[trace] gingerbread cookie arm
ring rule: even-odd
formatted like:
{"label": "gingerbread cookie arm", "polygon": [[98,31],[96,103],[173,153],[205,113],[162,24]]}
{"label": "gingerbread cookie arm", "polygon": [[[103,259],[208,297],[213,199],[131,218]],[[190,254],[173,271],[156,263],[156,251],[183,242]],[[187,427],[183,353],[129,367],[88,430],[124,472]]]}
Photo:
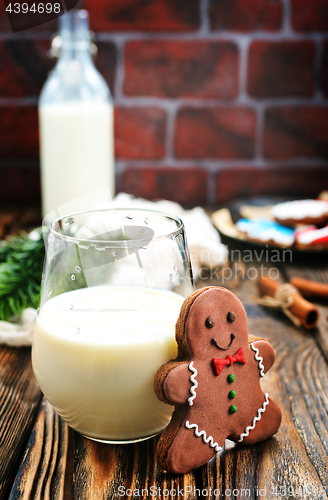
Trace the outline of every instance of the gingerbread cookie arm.
{"label": "gingerbread cookie arm", "polygon": [[256,341],[262,340],[266,340],[264,338],[252,335],[249,334],[248,337],[248,343],[250,344]]}
{"label": "gingerbread cookie arm", "polygon": [[[163,389],[166,399],[173,404],[184,404],[188,400],[192,403],[194,396],[194,387],[197,387],[197,382],[194,377],[197,373],[196,370],[189,367],[189,363],[181,363],[171,370],[167,375],[163,383]],[[192,379],[190,382],[190,377]],[[190,364],[192,365],[192,361]]]}
{"label": "gingerbread cookie arm", "polygon": [[259,363],[259,368],[261,372],[261,377],[271,368],[275,361],[275,352],[272,346],[266,340],[262,339],[263,340],[258,340],[251,343],[251,347],[255,354],[255,358]]}
{"label": "gingerbread cookie arm", "polygon": [[163,402],[168,404],[172,404],[167,398],[164,391],[163,386],[165,380],[169,372],[179,365],[181,364],[181,362],[172,360],[167,363],[161,366],[155,375],[154,382],[154,387],[155,393],[158,399]]}

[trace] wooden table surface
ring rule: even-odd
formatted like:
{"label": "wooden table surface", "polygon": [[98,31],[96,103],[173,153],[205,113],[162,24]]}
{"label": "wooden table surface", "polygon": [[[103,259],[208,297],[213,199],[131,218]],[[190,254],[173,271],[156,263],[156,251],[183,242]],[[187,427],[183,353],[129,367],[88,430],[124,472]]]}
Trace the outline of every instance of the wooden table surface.
{"label": "wooden table surface", "polygon": [[[328,305],[319,304],[320,320],[317,329],[310,331],[295,327],[283,313],[257,305],[256,273],[260,273],[260,265],[278,270],[280,280],[287,281],[293,274],[328,283],[328,259],[312,255],[302,259],[296,256],[283,262],[260,260],[253,251],[253,262],[232,265],[233,278],[224,281],[209,277],[197,286],[222,284],[233,291],[242,301],[248,314],[249,333],[267,338],[276,351],[277,361],[264,378],[262,386],[279,405],[283,414],[282,426],[276,436],[260,444],[242,447],[227,441],[224,448],[210,463],[185,475],[172,475],[161,470],[154,459],[157,438],[131,445],[105,445],[88,440],[72,430],[58,417],[43,396],[33,375],[29,348],[0,347],[0,499],[83,500],[122,498],[144,498],[165,499],[172,498],[201,499],[224,498],[253,499],[258,498],[275,499],[328,498]],[[38,212],[9,209],[0,213],[0,238],[17,231],[20,226],[38,224]],[[243,258],[245,246],[239,253]]]}

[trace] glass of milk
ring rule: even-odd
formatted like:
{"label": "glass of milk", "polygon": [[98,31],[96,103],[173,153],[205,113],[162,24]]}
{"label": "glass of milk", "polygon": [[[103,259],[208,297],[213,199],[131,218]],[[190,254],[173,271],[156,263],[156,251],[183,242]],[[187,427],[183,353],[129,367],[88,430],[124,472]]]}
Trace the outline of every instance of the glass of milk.
{"label": "glass of milk", "polygon": [[53,221],[50,226],[42,287],[42,297],[35,328],[32,355],[34,373],[45,396],[68,425],[88,438],[109,443],[127,443],[147,439],[162,431],[170,419],[173,408],[159,401],[154,392],[154,376],[160,365],[177,356],[177,346],[175,340],[175,326],[182,302],[193,290],[191,267],[183,223],[179,218],[156,211],[132,209],[111,209],[72,214]]}

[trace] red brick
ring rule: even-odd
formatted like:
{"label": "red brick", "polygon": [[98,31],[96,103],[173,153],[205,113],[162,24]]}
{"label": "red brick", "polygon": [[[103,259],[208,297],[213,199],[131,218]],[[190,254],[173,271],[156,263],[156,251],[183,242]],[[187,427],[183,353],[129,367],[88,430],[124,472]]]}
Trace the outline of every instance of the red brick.
{"label": "red brick", "polygon": [[302,96],[309,96],[313,95],[315,88],[315,46],[313,42],[309,41],[290,41],[276,42],[256,41],[251,44],[249,54],[247,91],[251,96],[260,98],[267,97]]}
{"label": "red brick", "polygon": [[37,106],[27,105],[0,105],[0,158],[12,158],[17,159],[21,158],[30,159],[37,159],[39,154],[38,123]]}
{"label": "red brick", "polygon": [[231,167],[223,169],[218,173],[216,181],[216,203],[221,204],[235,199],[265,196],[315,197],[324,189],[328,189],[328,165],[320,167],[299,167],[295,166],[289,167],[285,167],[278,166],[261,168],[261,167]]}
{"label": "red brick", "polygon": [[281,0],[210,0],[209,12],[211,29],[216,30],[226,30],[246,32],[251,32],[260,30],[269,31],[279,31],[282,25],[283,8]]}
{"label": "red brick", "polygon": [[180,109],[177,116],[175,136],[175,150],[177,158],[251,158],[254,154],[254,150],[256,119],[255,113],[250,109],[246,107],[217,107],[199,108],[188,107]]}
{"label": "red brick", "polygon": [[328,4],[327,0],[317,0],[313,1],[303,0],[291,0],[291,21],[293,29],[297,31],[309,32],[314,31],[328,31]]}
{"label": "red brick", "polygon": [[126,44],[126,56],[124,92],[129,95],[150,95],[174,97],[181,96],[195,96],[209,98],[231,98],[236,96],[238,84],[238,49],[234,43],[226,42],[186,41],[134,41]]}
{"label": "red brick", "polygon": [[38,96],[47,77],[47,54],[50,44],[49,40],[41,40],[14,38],[10,39],[0,40],[0,72],[1,76],[0,83],[0,97],[15,97]]}
{"label": "red brick", "polygon": [[323,44],[322,64],[321,69],[321,86],[323,94],[328,98],[328,40],[326,40]]}
{"label": "red brick", "polygon": [[163,158],[165,151],[166,125],[166,112],[158,108],[148,107],[134,107],[132,108],[119,108],[115,110],[115,154],[117,158],[134,159],[154,159]]}
{"label": "red brick", "polygon": [[296,106],[294,107],[280,107],[268,109],[265,115],[264,132],[264,155],[270,159],[286,159],[303,157],[312,158],[328,158],[328,107],[318,106]]}
{"label": "red brick", "polygon": [[194,205],[206,203],[207,196],[208,174],[205,170],[199,168],[169,167],[158,167],[154,167],[132,168],[128,168],[123,174],[120,187],[121,191],[129,193],[135,196],[153,200],[156,199],[166,199],[178,202],[184,205]]}
{"label": "red brick", "polygon": [[23,165],[21,160],[19,164],[12,164],[11,162],[5,165],[0,167],[0,195],[1,203],[38,203],[41,199],[40,176],[39,166],[37,164],[29,165]]}
{"label": "red brick", "polygon": [[138,0],[96,0],[84,0],[84,7],[89,11],[91,28],[96,31],[185,31],[198,29],[200,24],[199,0],[154,0],[150,1]]}
{"label": "red brick", "polygon": [[[43,85],[48,75],[48,71],[51,65],[54,66],[56,60],[50,61],[47,55],[51,43],[49,39],[22,38],[15,37],[1,40],[0,41],[0,97],[22,97],[39,96]],[[112,42],[97,42],[98,50],[98,54],[95,60],[96,65],[113,92],[116,69],[116,47]]]}

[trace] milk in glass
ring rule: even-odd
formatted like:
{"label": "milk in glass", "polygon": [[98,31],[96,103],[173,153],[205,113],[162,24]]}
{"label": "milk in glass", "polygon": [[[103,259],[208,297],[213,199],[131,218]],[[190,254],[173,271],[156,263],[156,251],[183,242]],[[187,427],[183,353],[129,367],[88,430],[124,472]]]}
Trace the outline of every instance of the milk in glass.
{"label": "milk in glass", "polygon": [[43,392],[48,400],[69,425],[86,436],[103,441],[134,440],[160,432],[168,424],[173,408],[158,400],[154,391],[154,375],[160,366],[177,355],[177,347],[175,339],[175,326],[184,297],[170,291],[133,287],[96,286],[63,293],[47,301],[40,310],[36,324],[32,354],[33,369]]}

